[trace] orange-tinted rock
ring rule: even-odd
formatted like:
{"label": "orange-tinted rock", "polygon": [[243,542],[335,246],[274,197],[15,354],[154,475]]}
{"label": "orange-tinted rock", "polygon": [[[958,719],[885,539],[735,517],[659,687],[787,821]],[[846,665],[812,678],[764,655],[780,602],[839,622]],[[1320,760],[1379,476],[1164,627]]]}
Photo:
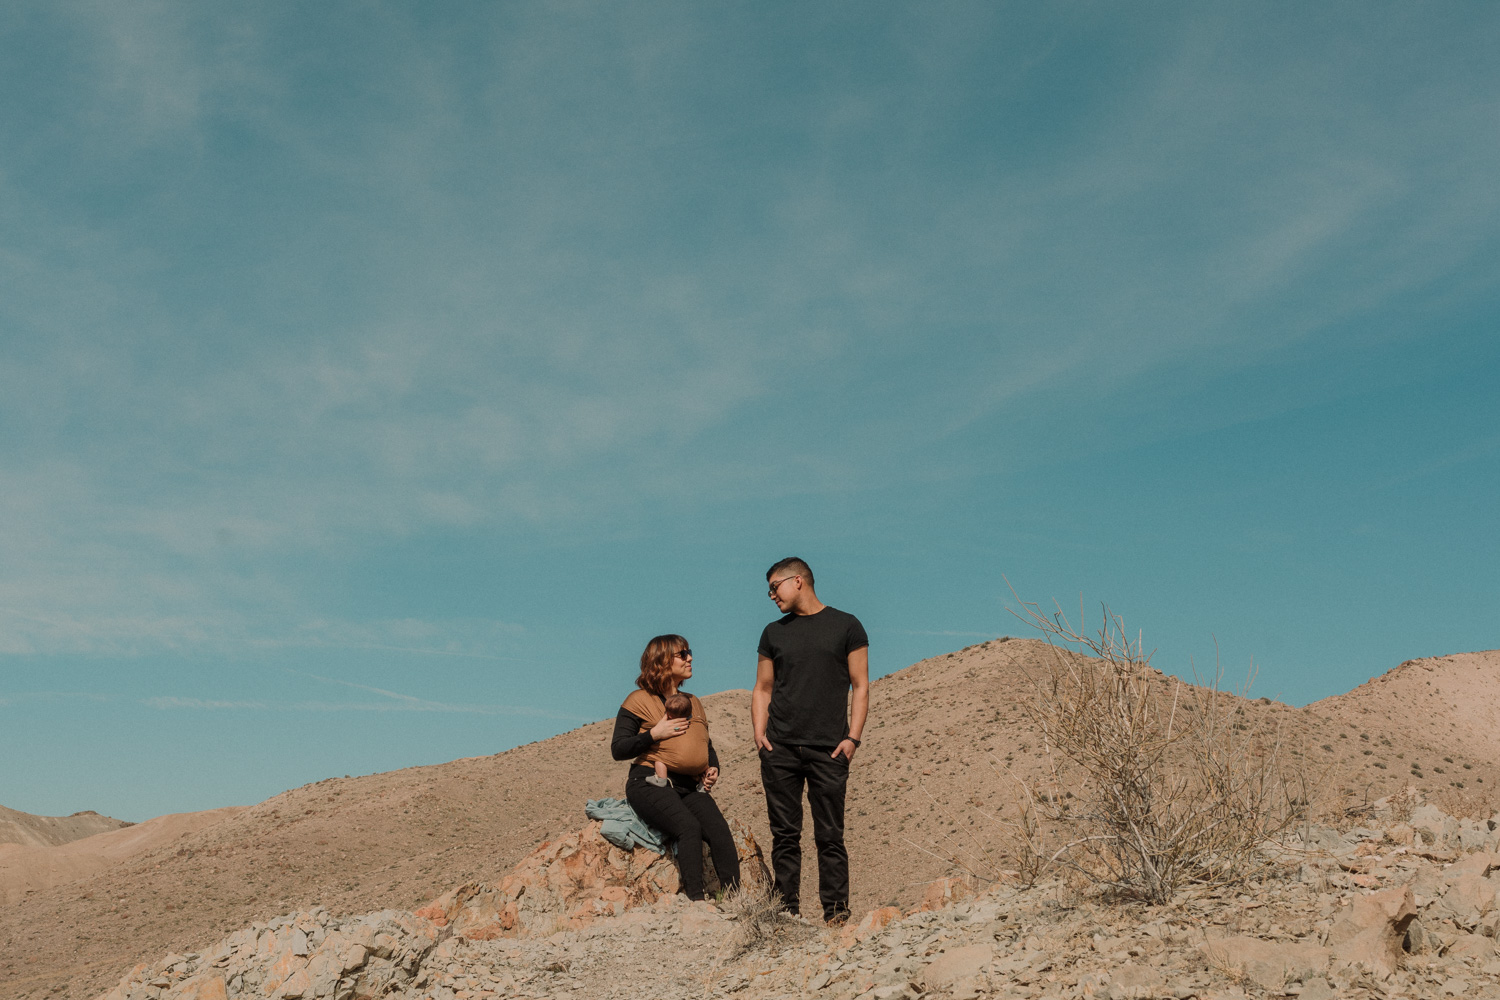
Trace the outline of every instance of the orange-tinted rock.
{"label": "orange-tinted rock", "polygon": [[310,995],[311,989],[310,977],[305,969],[299,969],[285,980],[275,994],[278,1000],[297,1000]]}
{"label": "orange-tinted rock", "polygon": [[975,894],[965,878],[940,878],[929,884],[921,904],[911,912],[919,912],[937,910]]}
{"label": "orange-tinted rock", "polygon": [[860,922],[846,925],[840,936],[839,947],[846,948],[865,940],[882,929],[892,921],[900,916],[899,910],[894,905],[871,910]]}
{"label": "orange-tinted rock", "polygon": [[270,968],[263,986],[268,993],[277,989],[296,972],[301,970],[307,965],[307,959],[295,955],[289,950],[280,955]]}
{"label": "orange-tinted rock", "polygon": [[168,1000],[227,1000],[227,989],[224,978],[219,975],[210,974],[195,976],[174,987],[167,995]]}
{"label": "orange-tinted rock", "polygon": [[[498,936],[520,936],[536,930],[551,931],[560,921],[578,929],[601,917],[619,914],[630,908],[647,905],[678,890],[679,880],[674,860],[641,847],[629,852],[609,843],[599,832],[600,823],[593,822],[580,830],[543,843],[496,886],[473,884],[458,887],[430,902],[416,913],[438,925],[450,927],[454,934],[470,940],[488,940]],[[731,822],[742,870],[765,872],[764,860],[752,835],[740,823]],[[705,878],[709,892],[717,888],[716,878]]]}
{"label": "orange-tinted rock", "polygon": [[446,927],[456,914],[463,910],[467,902],[482,889],[479,883],[466,883],[448,891],[414,912],[416,916],[432,921],[437,927]]}

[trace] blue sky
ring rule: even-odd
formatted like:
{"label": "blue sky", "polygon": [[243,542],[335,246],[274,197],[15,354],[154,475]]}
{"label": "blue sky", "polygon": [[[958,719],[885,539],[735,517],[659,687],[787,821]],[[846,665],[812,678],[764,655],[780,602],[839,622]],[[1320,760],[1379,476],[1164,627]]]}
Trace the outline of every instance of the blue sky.
{"label": "blue sky", "polygon": [[770,562],[796,552],[814,564],[823,598],[866,621],[877,674],[1002,633],[1024,634],[1004,579],[1029,600],[1111,605],[1175,673],[1206,667],[1217,643],[1232,677],[1258,666],[1257,692],[1300,703],[1345,690],[1407,658],[1499,646],[1500,344],[1500,10],[1491,5],[294,4],[9,4],[0,18],[0,524],[0,804],[49,815],[90,808],[129,818],[255,801],[307,781],[493,752],[614,714],[650,635],[682,631],[698,651],[698,693],[750,684]]}

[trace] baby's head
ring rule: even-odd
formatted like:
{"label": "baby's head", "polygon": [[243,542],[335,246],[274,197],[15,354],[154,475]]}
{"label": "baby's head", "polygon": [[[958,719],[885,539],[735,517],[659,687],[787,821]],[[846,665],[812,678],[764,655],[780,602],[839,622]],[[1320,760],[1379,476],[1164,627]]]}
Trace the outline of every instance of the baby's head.
{"label": "baby's head", "polygon": [[692,702],[690,697],[681,693],[674,693],[664,698],[665,715],[670,718],[690,718],[692,711]]}

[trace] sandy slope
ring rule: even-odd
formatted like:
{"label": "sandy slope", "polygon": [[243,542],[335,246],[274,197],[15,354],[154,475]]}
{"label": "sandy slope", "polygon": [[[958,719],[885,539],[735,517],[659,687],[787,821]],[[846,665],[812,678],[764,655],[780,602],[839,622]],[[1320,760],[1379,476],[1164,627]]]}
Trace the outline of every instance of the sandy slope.
{"label": "sandy slope", "polygon": [[[270,915],[321,905],[338,914],[413,907],[464,880],[502,875],[547,835],[581,826],[584,799],[622,793],[624,767],[608,759],[610,719],[494,756],[350,779],[331,779],[288,792],[74,883],[54,886],[0,910],[0,995],[17,1000],[46,996],[93,997],[139,959],[192,949]],[[997,640],[913,665],[873,684],[870,728],[851,775],[847,826],[856,913],[884,903],[912,903],[947,866],[940,856],[989,833],[982,813],[1014,800],[1016,777],[1034,777],[1040,766],[1039,741],[1023,710],[1046,647],[1028,640]],[[1411,781],[1427,789],[1466,795],[1500,786],[1495,754],[1480,755],[1477,737],[1455,735],[1473,722],[1450,714],[1500,696],[1494,652],[1465,663],[1446,658],[1441,691],[1464,689],[1460,698],[1429,699],[1422,712],[1412,712],[1412,692],[1392,681],[1298,710],[1263,699],[1244,703],[1247,714],[1282,724],[1290,745],[1305,748],[1307,771],[1332,805],[1355,804]],[[704,698],[726,773],[716,794],[724,811],[749,823],[758,839],[770,843],[749,730],[747,692],[731,691]],[[802,896],[816,898],[809,857]],[[1422,778],[1408,776],[1411,762],[1422,765]]]}
{"label": "sandy slope", "polygon": [[1493,782],[1487,775],[1476,785],[1472,766],[1500,761],[1500,649],[1408,661],[1344,695],[1325,699],[1308,706],[1306,711],[1369,733],[1373,761],[1384,761],[1390,770],[1407,774],[1415,763],[1431,780],[1430,784],[1450,789],[1449,796],[1461,794],[1455,783],[1462,782],[1464,794],[1484,796],[1482,785]]}
{"label": "sandy slope", "polygon": [[222,809],[164,816],[54,846],[34,846],[15,844],[0,844],[0,905],[12,904],[33,893],[58,885],[79,880],[137,855],[160,848],[187,834],[200,830],[242,811],[243,806]]}
{"label": "sandy slope", "polygon": [[0,806],[0,845],[14,844],[41,847],[62,844],[92,836],[98,833],[121,828],[130,824],[90,811],[84,811],[65,817],[38,816]]}

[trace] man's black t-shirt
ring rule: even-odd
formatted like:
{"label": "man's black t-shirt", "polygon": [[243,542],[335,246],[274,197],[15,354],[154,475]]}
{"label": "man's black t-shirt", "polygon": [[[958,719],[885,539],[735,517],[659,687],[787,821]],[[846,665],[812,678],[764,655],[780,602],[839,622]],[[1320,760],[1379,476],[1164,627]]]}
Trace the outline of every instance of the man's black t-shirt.
{"label": "man's black t-shirt", "polygon": [[757,652],[773,661],[774,676],[766,735],[774,746],[777,742],[808,746],[834,746],[848,736],[847,708],[850,685],[847,661],[849,653],[868,646],[868,637],[857,617],[828,606],[812,615],[789,614],[765,627]]}

